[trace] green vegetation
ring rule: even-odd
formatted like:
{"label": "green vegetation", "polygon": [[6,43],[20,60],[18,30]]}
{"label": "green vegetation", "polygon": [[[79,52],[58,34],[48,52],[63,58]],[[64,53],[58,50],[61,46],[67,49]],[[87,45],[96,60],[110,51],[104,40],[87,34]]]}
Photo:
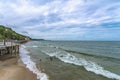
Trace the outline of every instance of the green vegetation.
{"label": "green vegetation", "polygon": [[0,25],[0,40],[4,39],[8,39],[9,41],[9,39],[20,40],[25,40],[26,36],[22,35],[18,33],[17,33],[10,28],[6,27],[2,25]]}

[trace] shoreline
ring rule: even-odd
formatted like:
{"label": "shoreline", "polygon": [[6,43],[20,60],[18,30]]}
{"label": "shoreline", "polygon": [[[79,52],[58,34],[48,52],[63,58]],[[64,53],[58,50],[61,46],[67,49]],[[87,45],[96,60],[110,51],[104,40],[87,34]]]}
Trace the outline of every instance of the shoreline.
{"label": "shoreline", "polygon": [[0,59],[0,80],[37,80],[37,75],[33,73],[33,72],[26,68],[26,67],[22,62],[20,59],[15,56],[12,56],[12,57],[9,55],[4,55],[6,56],[1,56]]}

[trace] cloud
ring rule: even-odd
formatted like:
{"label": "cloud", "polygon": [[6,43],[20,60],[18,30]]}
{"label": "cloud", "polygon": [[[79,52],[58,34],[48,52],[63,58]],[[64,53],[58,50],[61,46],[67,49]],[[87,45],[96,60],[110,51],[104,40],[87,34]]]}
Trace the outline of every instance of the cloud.
{"label": "cloud", "polygon": [[8,25],[18,32],[23,34],[28,35],[34,38],[56,39],[66,39],[79,40],[83,39],[87,40],[96,39],[105,39],[107,34],[108,41],[110,38],[111,40],[111,34],[108,33],[113,32],[113,36],[117,36],[115,35],[119,34],[118,29],[120,29],[120,17],[119,13],[120,9],[120,1],[118,0],[105,0],[92,0],[94,1],[88,0],[38,0],[12,0],[1,0],[0,3],[0,24],[7,25]]}

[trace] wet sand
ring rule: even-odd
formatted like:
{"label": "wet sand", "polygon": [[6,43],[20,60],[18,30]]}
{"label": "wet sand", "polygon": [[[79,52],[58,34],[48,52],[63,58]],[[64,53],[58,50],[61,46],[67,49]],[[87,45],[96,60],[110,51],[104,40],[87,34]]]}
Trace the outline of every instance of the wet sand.
{"label": "wet sand", "polygon": [[26,68],[25,69],[25,65],[20,61],[18,63],[18,59],[15,57],[10,57],[9,55],[7,56],[1,56],[0,59],[0,80],[37,80],[37,78],[35,74],[34,74]]}

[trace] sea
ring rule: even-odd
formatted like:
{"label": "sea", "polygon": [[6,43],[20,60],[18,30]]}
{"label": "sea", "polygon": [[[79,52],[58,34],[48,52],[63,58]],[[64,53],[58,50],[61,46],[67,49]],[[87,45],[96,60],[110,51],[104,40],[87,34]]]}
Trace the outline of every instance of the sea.
{"label": "sea", "polygon": [[38,80],[120,80],[120,42],[118,41],[31,41],[27,43],[20,46],[20,58],[29,70],[36,74]]}

